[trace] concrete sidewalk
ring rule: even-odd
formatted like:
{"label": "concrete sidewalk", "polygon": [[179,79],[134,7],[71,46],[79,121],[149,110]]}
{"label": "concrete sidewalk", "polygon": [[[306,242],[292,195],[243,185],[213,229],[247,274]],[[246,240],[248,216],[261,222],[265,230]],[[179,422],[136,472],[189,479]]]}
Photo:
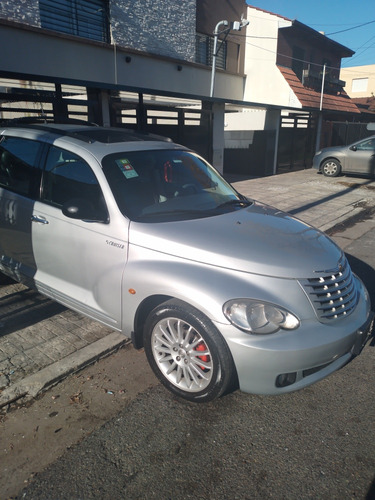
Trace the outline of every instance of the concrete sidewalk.
{"label": "concrete sidewalk", "polygon": [[[14,401],[31,399],[42,391],[65,377],[130,342],[124,336],[60,305],[19,284],[0,285],[0,407],[5,407]],[[375,239],[375,222],[371,216],[375,208],[375,180],[351,177],[327,178],[310,169],[263,178],[249,179],[232,177],[228,178],[238,191],[249,197],[284,210],[330,234],[342,248],[350,250],[353,246],[370,245],[372,250]],[[364,261],[368,254],[363,253]]]}

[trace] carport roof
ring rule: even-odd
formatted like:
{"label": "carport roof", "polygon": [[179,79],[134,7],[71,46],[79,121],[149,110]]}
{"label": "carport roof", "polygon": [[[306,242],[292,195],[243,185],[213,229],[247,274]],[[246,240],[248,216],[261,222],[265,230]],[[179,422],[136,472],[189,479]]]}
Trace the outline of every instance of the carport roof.
{"label": "carport roof", "polygon": [[[315,110],[320,108],[321,93],[313,89],[305,87],[298,78],[292,69],[286,67],[278,66],[278,68],[293,91],[303,107],[309,110]],[[351,113],[359,114],[360,112],[355,104],[343,90],[340,95],[335,95],[324,93],[323,96],[322,109],[331,111]]]}

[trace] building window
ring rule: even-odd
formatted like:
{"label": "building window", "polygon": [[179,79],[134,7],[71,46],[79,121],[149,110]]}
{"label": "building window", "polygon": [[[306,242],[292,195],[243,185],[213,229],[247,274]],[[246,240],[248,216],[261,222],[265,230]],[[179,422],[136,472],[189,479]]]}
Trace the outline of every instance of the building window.
{"label": "building window", "polygon": [[42,28],[50,29],[55,31],[78,36],[98,41],[108,42],[109,38],[108,33],[108,2],[105,0],[39,0],[41,24]]}
{"label": "building window", "polygon": [[302,81],[303,76],[303,72],[305,61],[304,62],[305,56],[305,50],[299,47],[295,46],[293,47],[292,64],[292,68],[298,78]]}
{"label": "building window", "polygon": [[367,92],[368,86],[368,78],[359,78],[357,79],[353,79],[352,82],[352,92]]}
{"label": "building window", "polygon": [[[201,34],[196,34],[196,51],[195,62],[209,66],[211,66],[213,57],[214,38],[210,36]],[[226,69],[227,47],[227,42],[219,40],[217,46],[219,50],[218,51],[216,61],[216,68]]]}

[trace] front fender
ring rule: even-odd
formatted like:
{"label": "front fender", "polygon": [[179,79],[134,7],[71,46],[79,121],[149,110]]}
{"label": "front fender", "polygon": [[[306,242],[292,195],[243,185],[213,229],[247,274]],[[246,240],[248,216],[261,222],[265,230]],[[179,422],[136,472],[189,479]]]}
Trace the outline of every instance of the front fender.
{"label": "front fender", "polygon": [[335,160],[339,162],[342,168],[344,168],[346,165],[346,156],[342,154],[333,154],[335,155],[331,155],[327,156],[321,160],[320,164],[320,168],[322,167],[323,163],[324,163],[329,160]]}
{"label": "front fender", "polygon": [[180,258],[143,248],[134,246],[129,249],[129,260],[125,271],[123,283],[123,332],[129,335],[135,329],[135,320],[138,309],[146,300],[158,296],[175,298],[188,303],[202,312],[215,323],[229,324],[223,313],[223,304],[230,299],[243,297],[254,298],[278,304],[292,311],[300,317],[311,317],[313,313],[311,306],[295,279],[283,279],[243,272],[223,267],[209,265],[191,260]]}

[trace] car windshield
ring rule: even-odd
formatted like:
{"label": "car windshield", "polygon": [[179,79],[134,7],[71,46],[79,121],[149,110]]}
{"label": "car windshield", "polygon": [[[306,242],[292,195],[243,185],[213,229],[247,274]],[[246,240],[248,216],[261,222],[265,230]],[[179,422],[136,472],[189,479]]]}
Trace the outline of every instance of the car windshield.
{"label": "car windshield", "polygon": [[197,155],[189,151],[175,150],[138,151],[111,154],[103,158],[102,163],[103,169],[120,210],[126,217],[139,222],[160,222],[207,217],[243,208],[251,203],[235,191],[207,162]]}

